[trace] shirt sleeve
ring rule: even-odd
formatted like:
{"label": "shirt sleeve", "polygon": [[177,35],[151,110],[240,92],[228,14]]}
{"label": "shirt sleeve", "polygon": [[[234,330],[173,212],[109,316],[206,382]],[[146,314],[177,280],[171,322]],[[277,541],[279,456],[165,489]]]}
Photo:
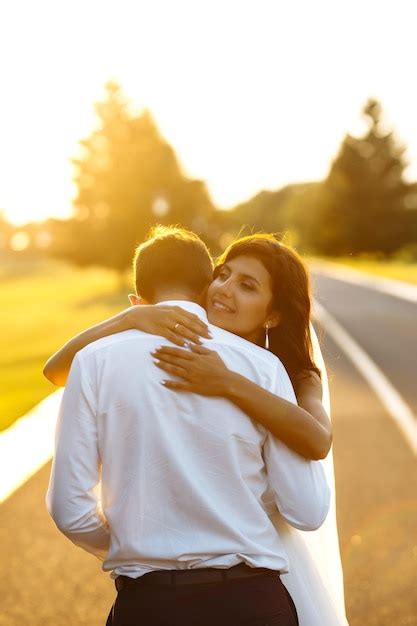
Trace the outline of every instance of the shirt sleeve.
{"label": "shirt sleeve", "polygon": [[[315,530],[323,524],[329,511],[331,494],[321,461],[311,460],[306,459],[290,449],[278,439],[267,432],[263,450],[264,459],[270,487],[274,495],[276,505],[283,518],[292,526],[301,530]],[[280,362],[277,371],[274,393],[284,399],[296,404],[296,398],[288,374]]]}
{"label": "shirt sleeve", "polygon": [[75,544],[103,560],[108,552],[110,534],[107,523],[101,509],[95,490],[100,481],[101,464],[98,446],[96,399],[87,370],[80,357],[76,356],[72,365],[63,397],[59,413],[55,438],[55,450],[49,487],[46,498],[47,508],[58,528]]}

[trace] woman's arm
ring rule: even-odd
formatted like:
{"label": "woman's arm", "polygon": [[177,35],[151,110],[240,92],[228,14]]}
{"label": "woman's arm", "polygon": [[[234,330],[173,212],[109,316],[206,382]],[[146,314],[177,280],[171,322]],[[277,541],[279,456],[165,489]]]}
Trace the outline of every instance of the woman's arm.
{"label": "woman's arm", "polygon": [[53,383],[58,386],[65,386],[72,362],[77,352],[89,344],[99,339],[112,334],[126,330],[131,327],[127,323],[127,311],[126,310],[98,324],[91,327],[75,336],[65,344],[49,358],[44,367],[43,372],[44,376]]}
{"label": "woman's arm", "polygon": [[327,441],[323,451],[324,453],[322,458],[326,457],[332,444],[332,428],[331,421],[324,407],[323,400],[323,387],[322,382],[318,374],[314,370],[309,370],[297,378],[295,385],[295,392],[299,406],[309,413],[318,421],[325,431],[327,435],[326,439]]}
{"label": "woman's arm", "polygon": [[332,439],[332,432],[331,423],[325,411],[321,401],[321,381],[317,374],[312,377],[304,377],[299,383],[295,391],[297,396],[298,406],[267,391],[236,373],[233,374],[227,387],[225,396],[229,399],[250,417],[258,422],[290,448],[306,458],[316,460],[325,458],[330,450]]}
{"label": "woman's arm", "polygon": [[228,369],[217,352],[198,346],[191,346],[191,351],[163,346],[153,353],[157,360],[155,364],[166,372],[182,377],[183,381],[166,380],[163,384],[170,389],[198,393],[202,395],[223,397],[231,401],[250,417],[259,423],[290,448],[306,458],[315,460],[324,458],[329,451],[332,442],[331,423],[321,403],[321,383],[318,375],[301,377],[296,390],[299,406],[272,394],[241,375]]}
{"label": "woman's arm", "polygon": [[200,344],[200,336],[209,337],[207,325],[195,315],[177,306],[162,305],[158,306],[148,305],[136,305],[126,309],[110,318],[98,324],[91,327],[77,335],[70,340],[48,359],[43,370],[45,377],[57,386],[64,386],[66,382],[72,362],[76,353],[89,344],[104,337],[130,329],[136,329],[162,336],[178,345],[183,346],[186,339]]}

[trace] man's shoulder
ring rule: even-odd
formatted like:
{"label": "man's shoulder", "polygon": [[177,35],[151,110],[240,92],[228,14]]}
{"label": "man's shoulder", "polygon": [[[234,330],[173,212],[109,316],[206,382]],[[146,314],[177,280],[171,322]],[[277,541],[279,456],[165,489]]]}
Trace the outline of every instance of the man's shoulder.
{"label": "man's shoulder", "polygon": [[263,380],[265,384],[261,385],[267,387],[278,395],[287,395],[289,400],[294,401],[295,397],[290,377],[284,365],[278,356],[266,349],[229,332],[210,324],[210,330],[213,338],[205,344],[210,348],[210,343],[221,352],[223,348],[229,349],[243,357],[246,362],[250,361],[251,365],[264,374]]}
{"label": "man's shoulder", "polygon": [[78,352],[77,355],[80,359],[85,359],[96,353],[105,351],[122,350],[130,343],[133,342],[143,341],[151,337],[157,337],[135,329],[130,329],[125,331],[124,331],[107,336],[97,340],[91,343]]}
{"label": "man's shoulder", "polygon": [[226,346],[232,348],[237,351],[248,356],[250,358],[262,362],[272,368],[283,367],[281,362],[277,356],[264,348],[230,332],[213,325],[209,325],[209,328],[212,335],[212,339],[206,342],[208,347],[210,343],[216,344],[220,346]]}
{"label": "man's shoulder", "polygon": [[209,341],[205,341],[206,346],[210,349],[212,343],[214,350],[218,345],[220,352],[223,347],[230,349],[237,354],[250,361],[253,365],[261,367],[263,371],[267,371],[272,377],[285,378],[289,377],[287,371],[279,358],[272,352],[234,334],[217,326],[210,324],[209,326],[212,337]]}

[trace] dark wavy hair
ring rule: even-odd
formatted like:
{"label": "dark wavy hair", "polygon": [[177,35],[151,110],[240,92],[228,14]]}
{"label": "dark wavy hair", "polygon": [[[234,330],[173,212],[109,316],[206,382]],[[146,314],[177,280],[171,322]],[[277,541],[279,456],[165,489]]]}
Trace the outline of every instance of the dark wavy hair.
{"label": "dark wavy hair", "polygon": [[215,270],[215,276],[222,265],[239,256],[249,256],[254,257],[262,263],[271,277],[273,297],[271,307],[279,312],[280,318],[279,325],[269,330],[270,349],[283,363],[293,384],[300,375],[306,375],[310,369],[315,372],[321,377],[321,370],[314,364],[310,327],[311,305],[311,287],[308,269],[299,254],[291,247],[281,242],[272,234],[259,233],[243,237],[231,243],[217,260]]}

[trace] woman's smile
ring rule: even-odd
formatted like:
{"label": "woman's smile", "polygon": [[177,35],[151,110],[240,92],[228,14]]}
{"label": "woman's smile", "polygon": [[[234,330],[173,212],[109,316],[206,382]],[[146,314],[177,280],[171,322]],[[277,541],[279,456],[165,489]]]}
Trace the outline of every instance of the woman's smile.
{"label": "woman's smile", "polygon": [[212,307],[217,310],[227,313],[234,313],[235,311],[228,305],[222,302],[218,299],[213,299],[212,302]]}

